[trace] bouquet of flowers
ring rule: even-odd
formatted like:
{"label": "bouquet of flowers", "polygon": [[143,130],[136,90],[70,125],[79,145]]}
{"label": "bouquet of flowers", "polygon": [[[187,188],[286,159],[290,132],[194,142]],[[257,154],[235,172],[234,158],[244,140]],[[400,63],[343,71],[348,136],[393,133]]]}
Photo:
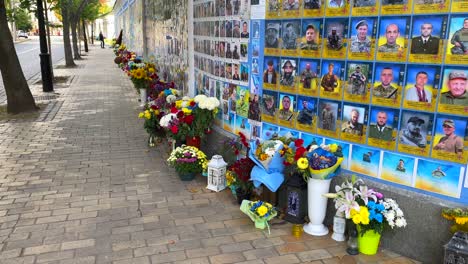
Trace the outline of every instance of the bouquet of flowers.
{"label": "bouquet of flowers", "polygon": [[197,95],[194,99],[196,106],[193,110],[193,114],[195,117],[192,128],[193,128],[193,135],[202,137],[210,130],[216,114],[218,110],[220,103],[218,99],[214,97],[208,97],[204,95]]}
{"label": "bouquet of flowers", "polygon": [[181,147],[178,147],[171,152],[170,156],[167,160],[170,166],[174,167],[179,174],[196,173],[202,172],[206,170],[208,165],[208,161],[206,155],[201,151],[195,147],[191,146],[182,145]]}
{"label": "bouquet of flowers", "polygon": [[258,144],[255,148],[255,154],[256,160],[258,160],[262,165],[265,169],[266,171],[270,171],[270,163],[272,168],[277,165],[279,160],[281,165],[283,163],[281,157],[281,155],[279,151],[283,149],[284,143],[280,140],[267,140],[263,142]]}
{"label": "bouquet of flowers", "polygon": [[269,203],[261,201],[254,201],[244,200],[240,206],[240,210],[248,216],[249,216],[252,221],[254,221],[256,228],[263,229],[268,228],[268,232],[270,233],[270,229],[269,226],[268,221],[275,217],[277,214],[277,210]]}
{"label": "bouquet of flowers", "polygon": [[452,221],[454,221],[454,223],[449,230],[453,233],[460,231],[468,232],[468,208],[446,208],[442,210],[442,216],[446,219]]}
{"label": "bouquet of flowers", "polygon": [[344,213],[346,219],[350,219],[353,223],[357,225],[360,235],[362,236],[367,232],[372,230],[379,234],[383,233],[384,226],[388,225],[392,229],[396,227],[405,227],[407,223],[403,213],[396,201],[389,198],[384,198],[383,194],[367,187],[362,180],[357,180],[353,177],[352,181],[344,181],[341,186],[335,186],[336,193],[332,194],[327,194],[326,196],[334,199],[337,213]]}
{"label": "bouquet of flowers", "polygon": [[256,165],[251,159],[247,158],[243,158],[238,160],[233,164],[229,166],[226,174],[227,186],[231,188],[231,190],[234,189],[236,193],[251,193],[253,186],[250,175],[253,167]]}
{"label": "bouquet of flowers", "polygon": [[151,147],[155,146],[154,137],[156,137],[160,139],[164,137],[165,135],[165,130],[160,126],[159,121],[164,114],[164,113],[159,110],[155,105],[151,105],[150,107],[143,112],[139,112],[139,118],[141,118],[145,120],[144,124],[144,128],[149,135],[148,143],[150,147]]}

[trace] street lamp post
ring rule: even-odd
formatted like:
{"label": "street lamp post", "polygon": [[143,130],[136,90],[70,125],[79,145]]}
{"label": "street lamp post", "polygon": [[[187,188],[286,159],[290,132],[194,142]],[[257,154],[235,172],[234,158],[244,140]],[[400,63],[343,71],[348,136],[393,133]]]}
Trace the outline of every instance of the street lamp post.
{"label": "street lamp post", "polygon": [[45,25],[44,16],[44,12],[42,0],[37,0],[37,12],[39,32],[40,48],[41,54],[40,52],[41,76],[42,76],[43,92],[53,92],[53,87],[51,67],[51,60],[47,45]]}

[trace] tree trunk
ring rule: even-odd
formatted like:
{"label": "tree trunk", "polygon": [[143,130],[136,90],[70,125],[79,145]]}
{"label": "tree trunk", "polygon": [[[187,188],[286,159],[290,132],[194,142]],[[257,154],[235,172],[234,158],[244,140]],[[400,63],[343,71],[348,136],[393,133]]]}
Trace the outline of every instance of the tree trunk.
{"label": "tree trunk", "polygon": [[0,69],[2,76],[7,99],[7,112],[10,113],[15,114],[23,112],[35,111],[38,109],[25,78],[14,47],[12,35],[8,27],[6,12],[5,1],[1,0],[0,3],[0,59]]}
{"label": "tree trunk", "polygon": [[51,50],[52,50],[51,46],[52,46],[50,35],[50,29],[48,17],[48,12],[47,1],[44,1],[44,15],[46,27],[47,37],[48,46],[48,50],[50,58],[50,68],[52,79],[53,81],[54,77],[53,66],[52,54]]}
{"label": "tree trunk", "polygon": [[72,51],[70,39],[70,23],[68,10],[70,5],[69,4],[69,0],[62,0],[61,3],[61,9],[62,17],[63,29],[64,51],[65,59],[66,63],[66,67],[73,67],[77,65],[74,63]]}
{"label": "tree trunk", "polygon": [[95,21],[93,21],[91,25],[91,44],[94,44],[94,27]]}
{"label": "tree trunk", "polygon": [[77,22],[75,19],[71,19],[70,24],[71,24],[72,38],[72,43],[74,58],[76,60],[80,60],[81,58],[79,51],[78,44],[79,38],[78,40],[77,27]]}
{"label": "tree trunk", "polygon": [[83,30],[83,37],[85,52],[89,52],[88,47],[87,37],[86,32],[86,25],[84,20],[82,20]]}

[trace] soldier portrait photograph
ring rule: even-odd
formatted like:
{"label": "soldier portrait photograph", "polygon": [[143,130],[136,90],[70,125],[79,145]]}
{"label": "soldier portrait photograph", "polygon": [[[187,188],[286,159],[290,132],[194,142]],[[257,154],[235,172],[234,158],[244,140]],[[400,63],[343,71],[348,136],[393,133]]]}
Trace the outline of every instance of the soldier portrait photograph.
{"label": "soldier portrait photograph", "polygon": [[313,97],[298,96],[298,101],[297,108],[298,114],[296,119],[298,123],[305,125],[312,125],[313,119],[316,114],[316,99],[312,98]]}
{"label": "soldier portrait photograph", "polygon": [[351,39],[350,52],[358,52],[362,53],[363,52],[368,53],[371,51],[371,47],[372,43],[371,38],[373,38],[372,33],[373,31],[374,19],[363,19],[357,18],[352,20],[351,25]]}
{"label": "soldier portrait photograph", "polygon": [[232,36],[233,31],[232,28],[232,21],[230,20],[226,20],[225,23],[226,36],[227,38],[231,38]]}
{"label": "soldier portrait photograph", "polygon": [[371,112],[370,122],[369,129],[368,137],[380,140],[386,141],[390,141],[394,140],[392,133],[394,129],[397,129],[398,123],[398,110],[386,108],[373,108]]}
{"label": "soldier portrait photograph", "polygon": [[349,63],[347,67],[348,75],[348,86],[346,92],[353,95],[365,95],[367,92],[367,87],[369,71],[369,66],[371,66],[367,64]]}
{"label": "soldier portrait photograph", "polygon": [[441,32],[441,28],[443,20],[443,17],[439,16],[424,16],[424,18],[420,17],[413,17],[413,24],[410,53],[415,54],[431,54],[435,55],[439,53],[439,48]]}
{"label": "soldier portrait photograph", "polygon": [[452,17],[450,21],[450,25],[449,42],[447,50],[447,54],[456,55],[468,55],[468,17]]}
{"label": "soldier portrait photograph", "polygon": [[260,104],[259,95],[257,94],[252,95],[254,96],[251,95],[249,99],[248,118],[252,120],[259,121],[261,121]]}
{"label": "soldier portrait photograph", "polygon": [[332,92],[339,91],[340,79],[338,74],[340,74],[341,70],[341,63],[328,61],[323,61],[322,64],[323,73],[320,84],[322,89],[327,92]]}
{"label": "soldier portrait photograph", "polygon": [[240,33],[240,37],[243,38],[249,38],[249,21],[247,20],[243,20],[242,23],[242,32]]}
{"label": "soldier portrait photograph", "polygon": [[343,117],[341,131],[343,133],[351,134],[359,136],[362,136],[365,124],[365,119],[366,109],[361,107],[359,107],[352,105],[347,105],[345,104],[343,108]]}
{"label": "soldier portrait photograph", "polygon": [[302,82],[302,88],[305,89],[310,89],[312,88],[312,84],[313,80],[316,83],[318,77],[317,70],[318,63],[317,61],[309,60],[302,60],[300,61],[299,74],[299,80],[301,84]]}
{"label": "soldier portrait photograph", "polygon": [[295,96],[290,94],[284,94],[280,93],[279,104],[278,118],[282,120],[290,121],[292,117],[294,112]]}
{"label": "soldier portrait photograph", "polygon": [[268,12],[274,13],[279,12],[281,8],[280,1],[281,0],[266,0],[268,7]]}
{"label": "soldier portrait photograph", "polygon": [[464,139],[467,127],[467,123],[466,120],[458,120],[453,118],[439,117],[438,116],[436,124],[435,135],[433,145],[433,149],[457,154],[457,156],[461,158],[463,156],[464,146]]}
{"label": "soldier portrait photograph", "polygon": [[405,172],[406,172],[405,163],[403,159],[399,159],[398,163],[395,169],[396,171]]}
{"label": "soldier portrait photograph", "polygon": [[467,79],[468,75],[468,70],[460,69],[445,69],[444,74],[443,85],[441,91],[439,104],[449,105],[468,106],[468,83]]}
{"label": "soldier portrait photograph", "polygon": [[339,29],[343,27],[334,26],[332,26],[328,28],[330,30],[327,30],[327,47],[332,50],[340,50],[343,46],[343,29]]}
{"label": "soldier portrait photograph", "polygon": [[240,25],[241,21],[237,20],[233,20],[232,22],[233,26],[233,30],[232,37],[235,38],[240,38]]}
{"label": "soldier portrait photograph", "polygon": [[345,3],[345,0],[326,0],[328,4],[327,6],[330,8],[339,8],[344,7]]}
{"label": "soldier portrait photograph", "polygon": [[404,47],[404,39],[407,33],[407,26],[410,22],[408,18],[388,17],[380,19],[379,35],[378,42],[378,52],[389,53],[394,53],[398,52],[403,51]]}
{"label": "soldier portrait photograph", "polygon": [[338,103],[327,101],[320,100],[318,113],[319,121],[318,127],[325,130],[335,131],[336,129],[336,121],[338,117],[338,107],[339,107]]}
{"label": "soldier portrait photograph", "polygon": [[274,84],[278,83],[277,82],[278,75],[277,71],[278,65],[278,59],[276,58],[269,57],[265,57],[265,62],[266,68],[263,73],[263,83]]}
{"label": "soldier portrait photograph", "polygon": [[388,99],[396,99],[398,95],[398,79],[400,70],[400,66],[398,66],[387,64],[377,64],[375,68],[375,79],[374,86],[372,92],[373,96],[376,97]]}
{"label": "soldier portrait photograph", "polygon": [[278,93],[277,92],[269,91],[263,91],[261,108],[262,112],[262,114],[271,116],[275,116],[276,110],[276,99],[278,95]]}
{"label": "soldier portrait photograph", "polygon": [[300,44],[300,49],[303,50],[318,50],[320,47],[319,43],[320,29],[320,22],[315,20],[307,20],[309,21],[304,21],[302,31],[303,40]]}
{"label": "soldier portrait photograph", "polygon": [[299,10],[299,0],[283,0],[283,10],[288,11]]}
{"label": "soldier portrait photograph", "polygon": [[265,48],[279,48],[279,39],[280,23],[278,22],[268,22],[266,26],[265,41]]}
{"label": "soldier portrait photograph", "polygon": [[297,64],[295,59],[282,59],[281,62],[282,62],[281,73],[280,85],[289,86],[294,86],[295,84],[296,68]]}
{"label": "soldier portrait photograph", "polygon": [[241,67],[240,80],[244,82],[248,82],[249,78],[248,70],[248,66],[244,64],[241,64]]}
{"label": "soldier portrait photograph", "polygon": [[321,5],[321,0],[303,0],[304,9],[320,9]]}
{"label": "soldier portrait photograph", "polygon": [[430,66],[408,65],[406,73],[406,84],[405,93],[404,97],[406,101],[415,102],[430,103],[432,102],[433,92],[434,84],[438,82],[435,75],[440,73],[435,67]]}
{"label": "soldier portrait photograph", "polygon": [[400,5],[407,4],[408,0],[382,0],[382,5]]}
{"label": "soldier portrait photograph", "polygon": [[402,115],[399,136],[399,144],[421,148],[425,148],[428,142],[426,138],[427,132],[432,130],[432,127],[428,127],[430,118],[428,114],[423,113],[419,112],[404,112]]}
{"label": "soldier portrait photograph", "polygon": [[299,36],[300,26],[300,21],[294,20],[295,21],[291,21],[287,20],[289,21],[283,21],[282,24],[282,49],[296,49],[297,47],[297,40]]}

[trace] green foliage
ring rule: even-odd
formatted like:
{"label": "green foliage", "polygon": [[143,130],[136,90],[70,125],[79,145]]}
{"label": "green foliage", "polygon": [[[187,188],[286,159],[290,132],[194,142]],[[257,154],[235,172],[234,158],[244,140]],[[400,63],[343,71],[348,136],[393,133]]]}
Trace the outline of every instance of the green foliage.
{"label": "green foliage", "polygon": [[15,14],[15,16],[16,26],[18,30],[22,30],[26,32],[30,31],[32,28],[32,21],[29,14],[26,10],[22,9],[23,10],[18,10]]}

